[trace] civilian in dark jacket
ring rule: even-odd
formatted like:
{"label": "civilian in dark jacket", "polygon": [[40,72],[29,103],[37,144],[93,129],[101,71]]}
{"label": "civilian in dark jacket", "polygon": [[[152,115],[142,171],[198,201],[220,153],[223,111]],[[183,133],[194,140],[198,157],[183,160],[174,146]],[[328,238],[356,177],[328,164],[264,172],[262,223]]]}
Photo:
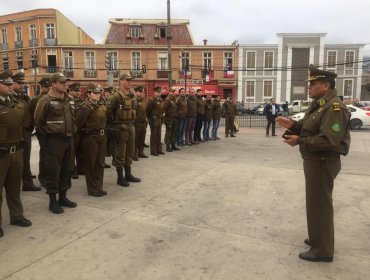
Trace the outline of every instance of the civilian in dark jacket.
{"label": "civilian in dark jacket", "polygon": [[279,106],[276,103],[276,102],[275,98],[271,98],[270,101],[270,103],[266,105],[264,109],[264,113],[266,114],[267,123],[266,130],[266,135],[268,138],[269,134],[270,127],[271,125],[272,135],[273,136],[277,136],[275,132],[275,120],[278,115],[279,110]]}

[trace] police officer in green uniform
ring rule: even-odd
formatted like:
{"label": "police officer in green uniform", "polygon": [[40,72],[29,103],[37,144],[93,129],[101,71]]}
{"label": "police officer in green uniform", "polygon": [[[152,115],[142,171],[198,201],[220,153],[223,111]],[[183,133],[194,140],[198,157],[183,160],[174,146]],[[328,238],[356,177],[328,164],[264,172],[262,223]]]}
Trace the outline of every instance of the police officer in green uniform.
{"label": "police officer in green uniform", "polygon": [[147,126],[148,124],[146,116],[146,111],[147,103],[144,96],[144,88],[141,86],[139,86],[134,89],[135,93],[136,107],[135,134],[136,138],[135,145],[135,154],[134,154],[137,159],[140,158],[147,158],[148,156],[144,154],[144,148],[146,133]]}
{"label": "police officer in green uniform", "polygon": [[299,257],[304,260],[311,261],[331,262],[333,260],[334,248],[334,235],[333,212],[332,195],[334,184],[334,180],[340,171],[341,167],[340,155],[347,155],[350,144],[349,122],[350,118],[350,113],[337,94],[335,87],[335,78],[338,76],[332,72],[320,70],[310,64],[309,69],[308,87],[309,97],[314,100],[307,111],[303,120],[296,122],[289,118],[278,117],[277,123],[290,130],[284,136],[286,143],[292,146],[298,145],[303,159],[303,164],[305,177],[307,222],[309,239],[304,241],[307,245],[311,246],[310,250],[299,254]]}
{"label": "police officer in green uniform", "polygon": [[204,141],[208,141],[212,139],[211,138],[209,134],[209,132],[212,120],[212,106],[213,108],[212,96],[208,94],[205,102],[204,105],[204,109],[203,128],[203,139]]}
{"label": "police officer in green uniform", "polygon": [[[52,84],[51,88],[48,94],[44,96],[38,101],[35,112],[34,118],[36,126],[40,130],[42,134],[46,135],[46,175],[45,186],[50,199],[49,204],[49,209],[52,213],[59,214],[64,212],[63,206],[69,208],[76,208],[78,204],[72,201],[67,198],[67,191],[71,186],[70,182],[74,164],[74,135],[76,131],[73,102],[67,93],[66,77],[62,74],[57,73],[51,76],[50,80]],[[59,200],[55,199],[57,194],[59,194]]]}
{"label": "police officer in green uniform", "polygon": [[196,107],[197,109],[197,101],[195,97],[195,93],[194,89],[189,89],[189,94],[187,98],[187,102],[188,106],[186,123],[185,134],[185,144],[190,146],[193,144],[195,144],[194,139],[194,131],[196,118],[197,112]]}
{"label": "police officer in green uniform", "polygon": [[6,197],[9,210],[11,224],[23,227],[27,227],[33,224],[23,216],[23,208],[20,196],[21,179],[23,163],[23,128],[26,123],[24,104],[12,97],[12,88],[13,80],[11,79],[12,73],[5,71],[0,73],[0,189],[0,239],[4,234],[2,227],[2,218],[1,211],[3,199],[3,188],[5,188]]}
{"label": "police officer in green uniform", "polygon": [[22,90],[25,84],[25,75],[23,72],[19,72],[12,76],[14,83],[12,86],[13,92],[13,97],[24,105],[25,113],[26,125],[24,128],[24,136],[23,134],[24,142],[23,149],[24,153],[23,158],[22,187],[22,191],[39,191],[42,189],[35,185],[33,181],[33,176],[31,172],[30,166],[31,148],[31,138],[34,127],[33,123],[33,119],[31,116],[30,105],[31,101],[27,94],[23,94]]}
{"label": "police officer in green uniform", "polygon": [[185,89],[183,88],[179,90],[179,94],[178,98],[176,102],[178,108],[177,129],[177,145],[180,146],[184,146],[185,144],[185,137],[186,121],[188,110],[188,106],[187,99],[185,93]]}
{"label": "police officer in green uniform", "polygon": [[[131,87],[132,76],[128,73],[123,73],[120,77],[120,88],[115,90],[114,94],[109,97],[110,103],[107,109],[107,117],[111,127],[115,133],[116,142],[115,145],[115,163],[117,174],[117,184],[124,187],[128,187],[130,182],[140,182],[141,180],[132,175],[131,170],[132,158],[134,154],[135,140],[135,130],[134,123],[136,116],[136,111],[134,108],[134,100],[129,96],[133,94]],[[125,176],[123,176],[123,167],[125,171]]]}
{"label": "police officer in green uniform", "polygon": [[[41,186],[45,187],[46,173],[46,143],[47,139],[45,134],[36,127],[36,136],[38,140],[39,144],[39,170],[38,179],[41,185]],[[40,79],[39,84],[41,88],[40,94],[39,94],[32,99],[30,105],[30,112],[32,119],[33,124],[35,124],[34,121],[34,115],[36,107],[38,102],[43,96],[48,94],[49,91],[51,86],[50,77],[44,77]]]}
{"label": "police officer in green uniform", "polygon": [[170,90],[168,95],[165,99],[163,103],[164,120],[165,128],[166,126],[164,141],[166,145],[166,150],[167,152],[171,152],[174,150],[181,150],[176,146],[177,134],[177,128],[178,108],[176,103],[176,99],[175,90],[171,89]]}
{"label": "police officer in green uniform", "polygon": [[[110,86],[103,89],[105,90],[101,93],[100,98],[98,102],[100,105],[104,105],[107,107],[110,103],[109,99],[108,97],[112,94],[113,90],[113,86]],[[107,142],[106,153],[106,157],[109,157],[113,155],[114,153],[114,147],[113,142],[111,142],[109,137],[108,136],[110,134],[106,133],[107,134]],[[104,168],[111,168],[111,165],[104,163]]]}
{"label": "police officer in green uniform", "polygon": [[220,122],[220,120],[222,116],[222,107],[220,101],[220,97],[218,94],[214,99],[212,107],[212,117],[213,121],[212,128],[212,134],[211,136],[212,140],[216,140],[220,139],[217,135],[218,130]]}
{"label": "police officer in green uniform", "polygon": [[107,194],[107,192],[103,190],[103,186],[104,168],[106,148],[106,135],[105,131],[106,125],[106,106],[100,103],[99,104],[100,95],[103,90],[99,85],[93,84],[88,84],[88,97],[76,110],[76,122],[80,137],[80,146],[84,162],[84,170],[88,195],[96,197],[100,197]]}
{"label": "police officer in green uniform", "polygon": [[195,143],[204,142],[204,140],[202,140],[201,135],[202,128],[204,115],[204,105],[205,101],[203,99],[201,88],[196,91],[196,108],[197,112],[195,124],[194,133],[194,139]]}
{"label": "police officer in green uniform", "polygon": [[234,105],[230,97],[229,96],[225,102],[224,102],[222,106],[223,114],[225,118],[225,137],[227,137],[230,135],[231,137],[235,137],[234,133],[233,124],[234,126],[235,110]]}
{"label": "police officer in green uniform", "polygon": [[[74,154],[75,161],[74,168],[72,176],[72,179],[77,179],[79,178],[79,174],[83,175],[83,167],[84,163],[82,154],[81,152],[79,131],[77,131],[77,132],[74,136],[74,150],[75,156]],[[81,104],[83,102],[81,98],[81,94],[80,83],[78,82],[74,82],[69,85],[68,86],[68,93],[74,108],[77,109]]]}
{"label": "police officer in green uniform", "polygon": [[148,101],[146,110],[146,114],[149,124],[151,132],[150,139],[150,151],[151,155],[156,156],[160,154],[164,154],[162,151],[161,139],[163,104],[161,96],[161,87],[154,87],[154,95],[152,99]]}

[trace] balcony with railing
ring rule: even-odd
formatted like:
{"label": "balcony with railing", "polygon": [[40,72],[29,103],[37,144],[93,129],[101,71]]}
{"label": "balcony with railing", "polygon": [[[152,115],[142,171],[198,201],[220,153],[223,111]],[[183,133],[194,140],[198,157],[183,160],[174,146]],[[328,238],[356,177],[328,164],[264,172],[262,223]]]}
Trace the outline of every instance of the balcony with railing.
{"label": "balcony with railing", "polygon": [[30,47],[34,47],[38,46],[38,40],[36,39],[30,39],[29,41],[29,45]]}
{"label": "balcony with railing", "polygon": [[23,48],[23,41],[15,41],[15,48]]}
{"label": "balcony with railing", "polygon": [[161,78],[166,79],[168,78],[168,71],[166,70],[157,70],[157,78]]}
{"label": "balcony with railing", "polygon": [[192,78],[192,72],[190,71],[186,71],[182,70],[180,71],[179,72],[179,78],[183,78],[187,77],[185,78],[190,79]]}
{"label": "balcony with railing", "polygon": [[207,77],[205,76],[209,75],[207,76],[211,75],[209,76],[214,77],[214,70],[203,70],[202,73],[202,79],[206,79]]}
{"label": "balcony with railing", "polygon": [[68,78],[73,78],[74,76],[74,71],[70,69],[65,69],[63,72],[64,76]]}
{"label": "balcony with railing", "polygon": [[97,70],[85,70],[84,73],[84,77],[87,78],[96,78],[97,76]]}
{"label": "balcony with railing", "polygon": [[45,38],[44,44],[47,46],[56,46],[57,44],[57,39],[53,38],[55,39]]}
{"label": "balcony with railing", "polygon": [[55,66],[47,66],[45,69],[46,72],[49,73],[57,73],[57,67]]}
{"label": "balcony with railing", "polygon": [[135,78],[142,78],[143,76],[142,70],[132,70],[131,73],[132,77]]}
{"label": "balcony with railing", "polygon": [[1,46],[1,50],[8,50],[8,43],[2,43]]}

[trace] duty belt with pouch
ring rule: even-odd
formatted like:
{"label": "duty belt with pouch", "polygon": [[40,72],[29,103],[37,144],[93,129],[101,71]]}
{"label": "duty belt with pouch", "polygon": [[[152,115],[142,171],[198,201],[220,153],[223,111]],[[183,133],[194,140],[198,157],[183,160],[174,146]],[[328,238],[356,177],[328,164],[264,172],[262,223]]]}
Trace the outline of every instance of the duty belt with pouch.
{"label": "duty belt with pouch", "polygon": [[105,134],[105,130],[104,128],[100,129],[96,128],[82,128],[80,131],[81,136],[88,136],[92,135],[97,136],[104,136]]}
{"label": "duty belt with pouch", "polygon": [[123,121],[121,127],[123,129],[127,129],[134,125],[134,121]]}
{"label": "duty belt with pouch", "polygon": [[13,154],[15,154],[17,150],[23,148],[23,142],[19,142],[21,143],[11,144],[0,144],[0,155]]}

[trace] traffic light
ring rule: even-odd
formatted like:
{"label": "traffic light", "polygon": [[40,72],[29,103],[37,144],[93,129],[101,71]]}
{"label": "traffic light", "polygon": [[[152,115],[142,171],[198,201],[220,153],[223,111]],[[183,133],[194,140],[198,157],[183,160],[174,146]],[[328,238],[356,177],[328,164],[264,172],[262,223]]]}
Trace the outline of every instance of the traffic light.
{"label": "traffic light", "polygon": [[142,65],[142,73],[145,74],[147,69],[146,70],[146,65]]}
{"label": "traffic light", "polygon": [[111,54],[109,53],[108,52],[105,56],[105,67],[109,70],[111,70],[112,67],[111,62]]}

